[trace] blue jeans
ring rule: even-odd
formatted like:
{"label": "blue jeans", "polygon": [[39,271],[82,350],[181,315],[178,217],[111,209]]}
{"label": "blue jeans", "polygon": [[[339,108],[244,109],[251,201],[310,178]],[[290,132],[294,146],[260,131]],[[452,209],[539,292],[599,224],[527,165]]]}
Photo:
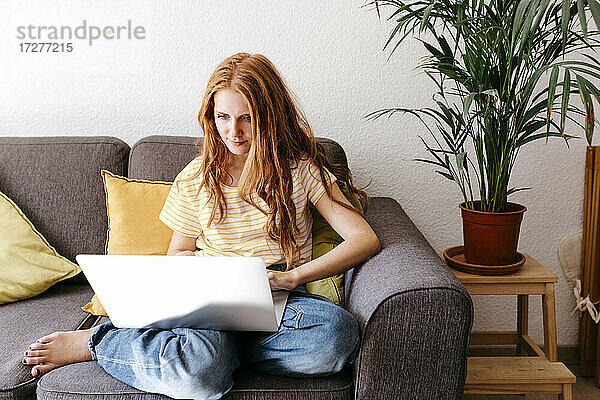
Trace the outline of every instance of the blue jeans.
{"label": "blue jeans", "polygon": [[359,330],[357,322],[350,313],[323,297],[302,292],[303,287],[290,293],[279,330],[275,332],[241,332],[180,328],[169,330],[150,329],[116,328],[110,322],[100,325],[90,338],[89,345],[92,356],[105,371],[117,379],[140,390],[163,394],[175,398],[218,399],[233,387],[232,373],[236,368],[241,367],[271,374],[302,377],[333,374],[339,371],[347,361],[353,363],[359,348]]}

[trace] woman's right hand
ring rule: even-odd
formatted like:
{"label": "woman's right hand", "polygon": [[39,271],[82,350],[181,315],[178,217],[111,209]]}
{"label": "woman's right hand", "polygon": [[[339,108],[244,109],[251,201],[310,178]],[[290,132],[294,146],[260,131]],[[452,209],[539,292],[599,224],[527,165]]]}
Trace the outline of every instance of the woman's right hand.
{"label": "woman's right hand", "polygon": [[195,256],[194,250],[197,250],[196,243],[197,238],[190,237],[182,235],[176,232],[173,232],[170,244],[167,253],[168,256]]}
{"label": "woman's right hand", "polygon": [[179,252],[174,255],[178,256],[195,256],[196,254],[192,251],[187,250],[185,251]]}

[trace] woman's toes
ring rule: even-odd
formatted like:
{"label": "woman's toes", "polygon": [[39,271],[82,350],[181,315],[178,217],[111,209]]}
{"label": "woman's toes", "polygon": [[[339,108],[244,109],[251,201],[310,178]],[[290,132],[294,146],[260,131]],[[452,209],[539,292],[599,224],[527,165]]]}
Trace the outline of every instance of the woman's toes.
{"label": "woman's toes", "polygon": [[44,343],[35,342],[28,346],[28,349],[31,350],[37,350],[44,349],[48,347],[48,345]]}
{"label": "woman's toes", "polygon": [[37,343],[47,343],[53,340],[54,339],[58,336],[59,332],[55,332],[43,337],[42,337],[37,340]]}
{"label": "woman's toes", "polygon": [[23,363],[27,365],[34,365],[42,363],[44,359],[43,357],[26,357],[23,359]]}
{"label": "woman's toes", "polygon": [[36,366],[32,368],[31,373],[33,377],[39,377],[49,371],[54,367],[50,365],[36,365]]}
{"label": "woman's toes", "polygon": [[45,351],[43,350],[27,350],[24,355],[26,356],[24,357],[38,357],[43,355]]}

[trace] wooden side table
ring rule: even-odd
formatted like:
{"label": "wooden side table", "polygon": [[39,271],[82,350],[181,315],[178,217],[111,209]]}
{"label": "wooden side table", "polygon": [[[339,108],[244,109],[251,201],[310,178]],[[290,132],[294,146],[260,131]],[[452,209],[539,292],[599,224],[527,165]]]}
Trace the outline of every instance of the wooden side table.
{"label": "wooden side table", "polygon": [[[558,280],[556,276],[527,254],[526,261],[521,270],[514,274],[499,276],[487,276],[470,274],[452,269],[455,276],[460,280],[471,295],[517,295],[517,331],[488,332],[476,331],[471,333],[470,345],[515,345],[517,355],[513,357],[468,357],[465,394],[506,394],[549,393],[557,394],[566,400],[572,400],[572,385],[577,379],[565,365],[557,361],[556,319],[555,312],[554,283]],[[542,295],[542,303],[545,353],[528,335],[528,311],[529,295]]]}

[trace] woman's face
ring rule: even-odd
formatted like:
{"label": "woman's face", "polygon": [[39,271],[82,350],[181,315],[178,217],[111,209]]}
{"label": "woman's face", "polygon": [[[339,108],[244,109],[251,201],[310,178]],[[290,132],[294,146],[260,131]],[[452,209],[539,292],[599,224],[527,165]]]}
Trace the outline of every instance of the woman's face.
{"label": "woman's face", "polygon": [[222,140],[233,155],[241,161],[245,161],[252,142],[252,128],[250,111],[244,98],[239,92],[228,89],[215,92],[214,99],[214,118],[216,126]]}

